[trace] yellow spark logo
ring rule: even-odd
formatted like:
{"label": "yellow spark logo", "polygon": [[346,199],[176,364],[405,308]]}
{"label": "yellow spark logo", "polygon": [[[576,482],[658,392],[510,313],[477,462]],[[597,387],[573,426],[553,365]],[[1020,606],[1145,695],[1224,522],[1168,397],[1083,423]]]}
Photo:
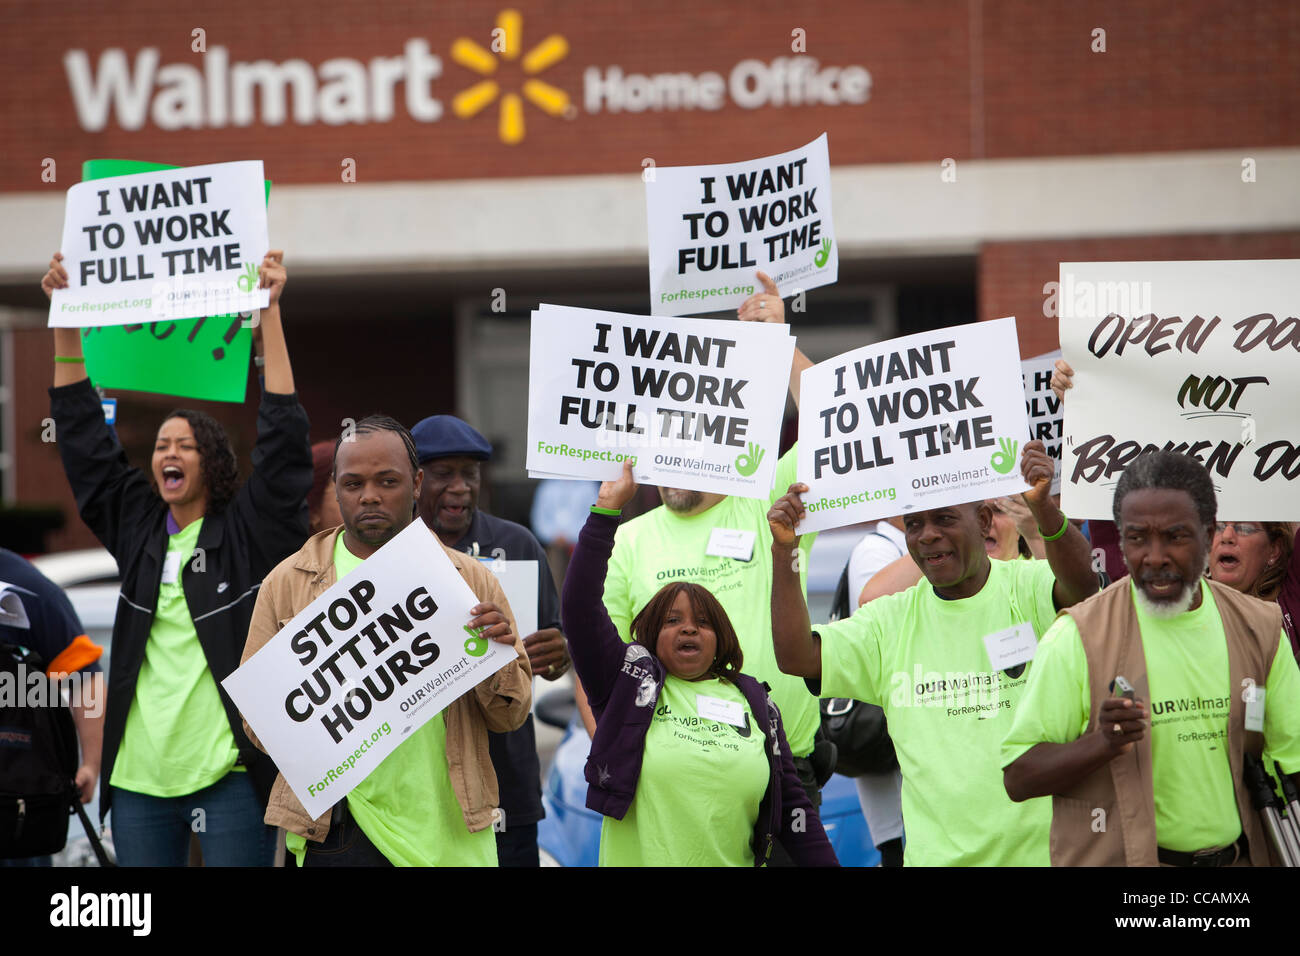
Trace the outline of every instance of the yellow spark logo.
{"label": "yellow spark logo", "polygon": [[[530,77],[522,85],[522,96],[551,116],[564,116],[570,109],[570,99],[565,91],[532,77],[563,59],[569,51],[568,41],[561,35],[553,34],[522,56],[521,69]],[[491,46],[506,62],[520,60],[522,45],[522,15],[517,11],[508,9],[499,12]],[[501,93],[500,85],[494,79],[485,79],[457,94],[452,101],[453,113],[462,118],[472,117],[496,100]],[[510,92],[501,97],[498,130],[500,140],[509,146],[518,143],[525,137],[523,101],[518,93]],[[482,76],[491,77],[496,71],[499,62],[493,54],[472,40],[462,37],[454,42],[451,49],[451,59]]]}

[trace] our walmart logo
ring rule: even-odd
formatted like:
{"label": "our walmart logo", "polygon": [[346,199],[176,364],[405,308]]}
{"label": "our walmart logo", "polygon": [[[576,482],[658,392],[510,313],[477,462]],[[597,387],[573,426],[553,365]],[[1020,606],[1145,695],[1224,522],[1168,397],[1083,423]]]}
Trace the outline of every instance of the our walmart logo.
{"label": "our walmart logo", "polygon": [[[551,34],[526,53],[522,53],[523,39],[522,15],[517,11],[507,9],[499,13],[489,50],[470,39],[462,37],[453,42],[450,55],[454,61],[486,78],[457,94],[452,101],[452,110],[459,118],[471,118],[500,98],[498,133],[501,142],[512,146],[525,138],[524,98],[551,116],[573,115],[567,92],[534,77],[566,57],[569,51],[568,41],[560,34]],[[492,78],[499,67],[498,57],[508,63],[519,61],[526,78],[519,92],[503,92],[500,82]]]}

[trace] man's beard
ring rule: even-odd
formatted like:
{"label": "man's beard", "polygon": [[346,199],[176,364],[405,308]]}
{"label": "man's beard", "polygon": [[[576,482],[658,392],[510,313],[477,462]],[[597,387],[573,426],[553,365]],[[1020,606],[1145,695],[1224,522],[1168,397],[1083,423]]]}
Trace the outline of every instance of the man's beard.
{"label": "man's beard", "polygon": [[668,488],[660,487],[661,498],[668,509],[676,513],[688,513],[698,507],[703,501],[703,495],[700,491]]}
{"label": "man's beard", "polygon": [[1147,616],[1159,619],[1169,619],[1189,611],[1193,601],[1200,588],[1200,581],[1196,580],[1185,584],[1183,590],[1172,600],[1160,602],[1153,601],[1141,586],[1135,588],[1136,599],[1140,609]]}

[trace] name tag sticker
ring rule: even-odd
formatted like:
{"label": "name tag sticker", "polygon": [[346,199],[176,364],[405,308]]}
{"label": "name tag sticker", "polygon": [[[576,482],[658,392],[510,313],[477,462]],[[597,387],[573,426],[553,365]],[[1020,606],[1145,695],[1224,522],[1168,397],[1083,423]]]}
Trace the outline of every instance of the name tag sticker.
{"label": "name tag sticker", "polygon": [[1027,622],[1022,622],[1008,629],[984,636],[984,640],[990,661],[992,670],[996,671],[1009,669],[1032,660],[1036,652],[1037,640],[1032,625]]}
{"label": "name tag sticker", "polygon": [[743,706],[740,702],[722,700],[708,695],[697,694],[697,714],[702,719],[707,719],[740,727],[744,727],[744,713]]}
{"label": "name tag sticker", "polygon": [[1252,693],[1247,696],[1244,721],[1244,726],[1247,731],[1263,733],[1264,729],[1265,699],[1265,689],[1256,685],[1251,689]]}
{"label": "name tag sticker", "polygon": [[161,581],[164,584],[175,584],[178,580],[182,558],[182,554],[178,551],[168,552],[165,558]]}
{"label": "name tag sticker", "polygon": [[713,556],[729,557],[746,562],[752,560],[756,535],[755,531],[750,531],[720,528],[713,528],[706,550],[706,555]]}

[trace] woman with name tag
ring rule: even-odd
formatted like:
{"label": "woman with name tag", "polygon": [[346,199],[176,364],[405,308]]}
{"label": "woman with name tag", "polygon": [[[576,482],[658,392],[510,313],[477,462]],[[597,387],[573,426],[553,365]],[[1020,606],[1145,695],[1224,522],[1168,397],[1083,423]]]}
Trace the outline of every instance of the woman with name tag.
{"label": "woman with name tag", "polygon": [[603,602],[604,581],[621,510],[637,491],[628,462],[619,480],[601,484],[597,501],[580,535],[564,585],[562,617],[574,664],[597,721],[586,772],[589,785],[587,806],[604,814],[599,861],[601,866],[765,866],[777,839],[799,865],[838,865],[820,820],[797,776],[778,711],[760,682],[742,672],[741,645],[723,608],[705,587],[683,581],[666,584],[633,619],[631,644],[623,644]]}
{"label": "woman with name tag", "polygon": [[[54,386],[50,391],[59,452],[83,521],[116,559],[121,577],[104,730],[100,816],[112,809],[112,829],[119,862],[125,866],[184,866],[192,833],[197,835],[205,865],[272,865],[276,831],[262,822],[276,767],[246,739],[239,714],[219,685],[239,664],[260,582],[272,568],[299,548],[308,535],[307,497],[313,477],[307,415],[298,401],[278,304],[286,278],[281,251],[270,251],[260,266],[259,287],[270,289],[269,304],[254,326],[254,341],[265,376],[250,478],[240,487],[236,457],[222,426],[203,412],[177,408],[158,427],[149,471],[129,467],[124,449],[105,420],[100,399],[86,373],[79,328],[55,328]],[[69,283],[58,253],[41,284],[47,295]]]}

